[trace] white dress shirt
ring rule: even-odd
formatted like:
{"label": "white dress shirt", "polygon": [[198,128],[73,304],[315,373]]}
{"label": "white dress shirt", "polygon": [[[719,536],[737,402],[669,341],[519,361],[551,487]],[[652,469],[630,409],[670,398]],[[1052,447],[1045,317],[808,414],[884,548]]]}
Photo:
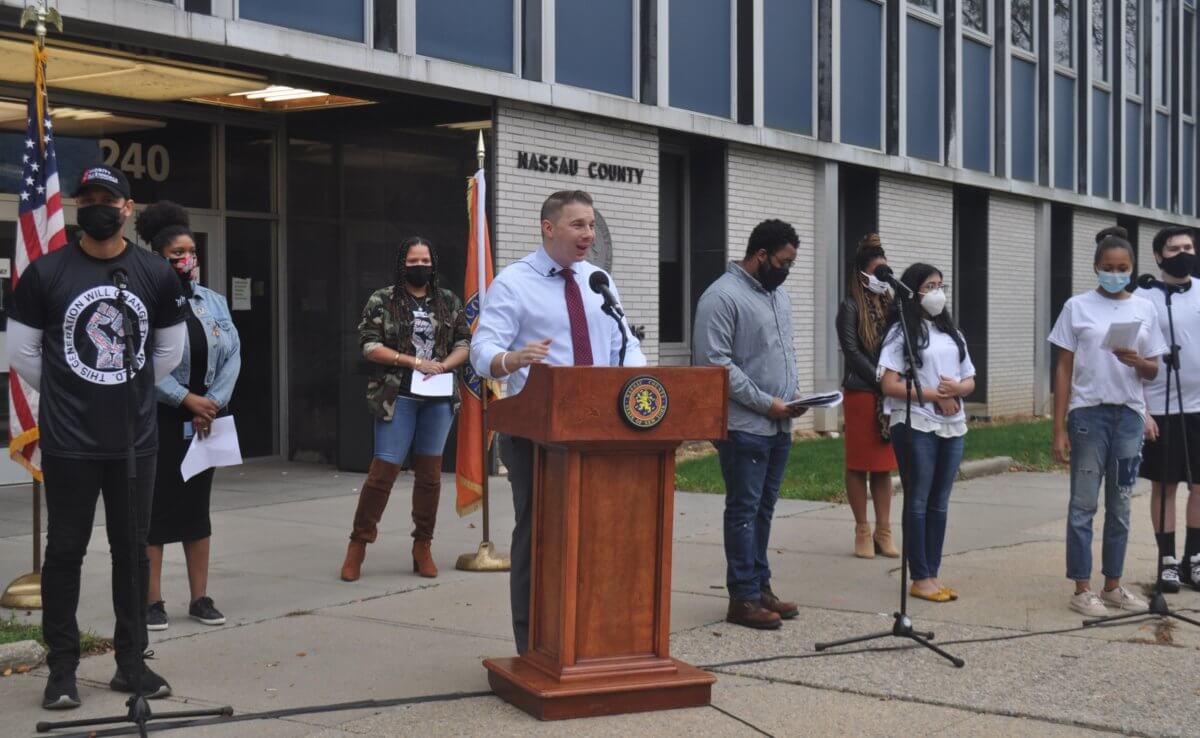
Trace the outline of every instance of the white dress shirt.
{"label": "white dress shirt", "polygon": [[[573,366],[574,355],[565,297],[565,277],[560,274],[563,267],[556,263],[542,247],[535,252],[503,269],[486,291],[479,322],[471,343],[470,358],[475,371],[482,376],[492,378],[491,368],[494,358],[505,351],[515,351],[532,342],[551,338],[546,365]],[[603,298],[589,288],[590,274],[602,270],[585,260],[571,265],[584,304],[594,366],[616,366],[619,362],[621,334],[614,320],[602,311]],[[628,340],[624,366],[644,366],[648,363],[640,348],[640,343],[625,324]],[[522,368],[507,376],[508,395],[516,395],[525,385],[529,368]],[[515,369],[516,356],[506,357],[506,367]],[[611,290],[619,301],[619,293],[610,278]]]}

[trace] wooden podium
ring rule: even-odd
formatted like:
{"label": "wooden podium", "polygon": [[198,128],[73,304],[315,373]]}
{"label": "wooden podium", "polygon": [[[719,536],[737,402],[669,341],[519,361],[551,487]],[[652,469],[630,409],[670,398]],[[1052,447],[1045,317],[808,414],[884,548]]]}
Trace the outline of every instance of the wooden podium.
{"label": "wooden podium", "polygon": [[492,430],[535,441],[529,650],[520,657],[484,660],[492,690],[499,696],[541,720],[560,719],[708,705],[715,677],[669,656],[674,476],[674,452],[683,440],[725,437],[727,385],[723,368],[583,368],[534,365],[522,393],[489,405],[487,422]]}

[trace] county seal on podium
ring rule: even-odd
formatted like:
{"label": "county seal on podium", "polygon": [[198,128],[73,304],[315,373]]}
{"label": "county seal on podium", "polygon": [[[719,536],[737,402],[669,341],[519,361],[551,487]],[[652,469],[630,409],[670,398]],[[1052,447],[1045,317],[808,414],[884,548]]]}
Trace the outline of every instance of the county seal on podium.
{"label": "county seal on podium", "polygon": [[623,387],[619,404],[623,419],[632,427],[639,429],[648,429],[658,425],[665,418],[668,407],[668,395],[662,384],[651,376],[641,375],[629,380]]}

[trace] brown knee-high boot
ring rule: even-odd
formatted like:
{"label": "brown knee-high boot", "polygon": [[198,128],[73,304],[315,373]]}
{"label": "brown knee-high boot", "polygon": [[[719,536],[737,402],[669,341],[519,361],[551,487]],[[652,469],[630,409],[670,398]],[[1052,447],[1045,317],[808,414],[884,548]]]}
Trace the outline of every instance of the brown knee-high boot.
{"label": "brown knee-high boot", "polygon": [[346,581],[357,581],[360,577],[366,544],[374,542],[377,536],[377,526],[382,516],[395,481],[400,471],[400,466],[373,457],[369,470],[368,475],[362,486],[353,524],[353,530],[344,563],[341,572],[341,578]]}
{"label": "brown knee-high boot", "polygon": [[432,578],[437,576],[438,571],[432,557],[430,548],[436,521],[441,485],[441,476],[442,456],[422,456],[414,454],[412,458],[415,479],[413,487],[412,508],[412,515],[414,526],[413,569],[423,577]]}

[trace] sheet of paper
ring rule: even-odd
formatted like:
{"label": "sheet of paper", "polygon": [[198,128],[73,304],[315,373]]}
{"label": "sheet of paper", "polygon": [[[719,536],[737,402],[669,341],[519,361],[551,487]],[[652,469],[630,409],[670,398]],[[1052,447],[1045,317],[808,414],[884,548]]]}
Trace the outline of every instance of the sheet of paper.
{"label": "sheet of paper", "polygon": [[215,419],[212,424],[210,434],[202,440],[198,435],[194,436],[181,465],[181,477],[186,481],[208,468],[240,465],[243,462],[233,416],[226,416]]}
{"label": "sheet of paper", "polygon": [[1112,323],[1103,340],[1101,347],[1108,350],[1119,349],[1131,349],[1135,345],[1141,324],[1135,320],[1131,322]]}
{"label": "sheet of paper", "polygon": [[803,395],[787,403],[787,407],[807,407],[811,408],[826,407],[834,407],[841,404],[843,399],[841,392],[833,391],[835,392],[826,392]]}
{"label": "sheet of paper", "polygon": [[231,277],[231,310],[236,311],[247,311],[251,310],[251,293],[252,279],[248,277]]}
{"label": "sheet of paper", "polygon": [[414,395],[433,397],[448,397],[452,395],[454,386],[454,375],[451,371],[435,375],[426,375],[414,370],[411,389]]}

